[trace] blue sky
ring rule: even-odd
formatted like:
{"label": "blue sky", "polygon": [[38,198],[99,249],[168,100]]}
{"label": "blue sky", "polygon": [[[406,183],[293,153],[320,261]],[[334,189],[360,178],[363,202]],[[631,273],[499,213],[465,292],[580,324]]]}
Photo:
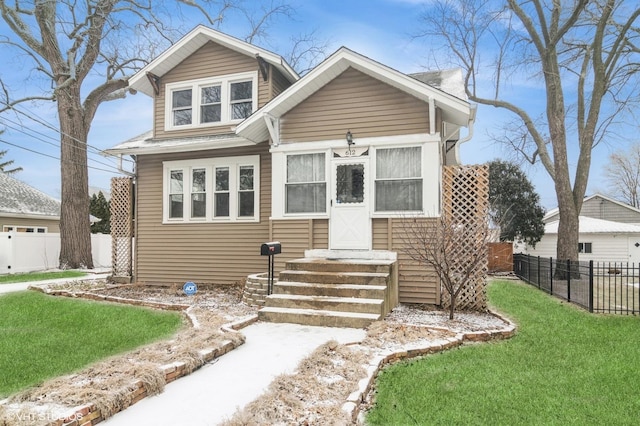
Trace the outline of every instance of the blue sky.
{"label": "blue sky", "polygon": [[[429,0],[292,0],[296,13],[293,21],[281,20],[269,30],[269,38],[260,43],[262,47],[285,54],[291,35],[316,29],[318,35],[330,40],[329,54],[343,45],[405,73],[418,72],[434,67],[429,61],[431,48],[425,40],[413,40],[412,35],[420,29],[418,17]],[[0,138],[0,150],[9,150],[3,160],[14,160],[16,165],[25,168],[16,177],[56,198],[60,197],[60,161],[41,154],[59,158],[55,132],[25,116],[8,115],[0,118],[6,131]],[[95,117],[88,143],[97,150],[109,148],[120,142],[150,129],[152,124],[151,99],[141,93],[124,99],[103,104]],[[507,116],[494,108],[480,105],[473,139],[461,147],[462,161],[467,164],[478,164],[497,158],[510,159],[511,155],[504,147],[492,141],[488,132],[495,131]],[[29,72],[20,58],[1,47],[0,56],[4,65],[0,75],[12,84],[12,88],[20,93],[31,93],[39,87],[25,85],[24,75]],[[543,206],[548,210],[557,206],[552,182],[540,165],[523,167],[540,195]],[[624,146],[620,142],[600,145],[594,152],[590,181],[587,195],[606,188],[601,173],[610,151]],[[90,157],[90,186],[109,190],[109,179],[117,174],[97,169],[116,170],[114,161],[92,153]],[[54,103],[40,105],[25,104],[19,107],[23,112],[57,127]],[[530,100],[532,106],[541,95],[540,89],[528,82],[514,82],[513,90]],[[221,30],[237,37],[244,37],[247,29],[236,16],[221,26]],[[19,119],[25,127],[40,133],[27,135],[17,129]],[[39,152],[38,154],[6,144],[1,140]],[[185,28],[191,28],[199,22],[184,22]],[[6,27],[0,22],[0,35],[6,31]]]}

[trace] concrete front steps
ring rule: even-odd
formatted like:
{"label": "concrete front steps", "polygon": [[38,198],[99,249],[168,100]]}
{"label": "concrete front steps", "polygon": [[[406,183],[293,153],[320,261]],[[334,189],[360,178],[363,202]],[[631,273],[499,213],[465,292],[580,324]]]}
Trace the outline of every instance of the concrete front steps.
{"label": "concrete front steps", "polygon": [[278,281],[273,285],[273,294],[266,298],[265,305],[259,312],[259,318],[264,321],[277,322],[288,322],[308,325],[342,327],[364,328],[373,322],[382,318],[397,304],[397,263],[395,253],[389,252],[335,252],[324,250],[320,251],[307,251],[304,258],[286,262],[286,270],[280,272]]}

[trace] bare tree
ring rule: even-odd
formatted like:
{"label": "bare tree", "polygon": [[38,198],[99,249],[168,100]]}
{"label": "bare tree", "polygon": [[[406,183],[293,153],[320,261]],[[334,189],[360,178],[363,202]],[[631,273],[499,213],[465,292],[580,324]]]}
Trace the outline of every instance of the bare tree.
{"label": "bare tree", "polygon": [[[419,36],[428,36],[444,41],[447,51],[455,56],[454,62],[464,69],[467,94],[471,101],[509,111],[514,119],[510,129],[520,129],[506,135],[507,143],[530,162],[540,161],[554,182],[559,211],[557,258],[578,261],[578,218],[588,182],[593,148],[603,139],[611,125],[619,123],[638,96],[640,83],[637,77],[640,55],[639,8],[636,0],[575,0],[571,1],[545,0],[436,0],[424,13],[422,20],[425,31]],[[544,93],[539,100],[529,96],[510,96],[508,88],[515,80],[543,87]],[[534,100],[542,102],[540,114],[530,111]],[[570,158],[569,152],[576,152],[577,159]]]}
{"label": "bare tree", "polygon": [[636,142],[625,151],[620,151],[612,153],[609,158],[609,162],[605,165],[604,170],[609,186],[608,193],[615,198],[628,204],[636,208],[640,208],[640,142]]}
{"label": "bare tree", "polygon": [[287,62],[301,75],[305,74],[326,58],[328,49],[330,44],[330,40],[321,38],[318,34],[316,29],[307,33],[303,33],[291,38],[291,48],[287,57]]}
{"label": "bare tree", "polygon": [[[9,160],[7,161],[0,161],[0,167],[0,172],[8,175],[12,175],[18,172],[23,170],[22,167],[17,167],[10,169],[9,168],[14,162],[14,160]],[[6,150],[0,150],[0,160],[5,156],[8,151]],[[0,136],[2,133],[2,131],[0,131]]]}
{"label": "bare tree", "polygon": [[413,260],[422,264],[431,266],[439,278],[448,299],[449,318],[453,320],[460,292],[468,289],[479,270],[486,270],[488,251],[487,246],[489,235],[487,217],[471,216],[463,220],[457,219],[447,214],[434,219],[408,218],[403,219],[403,245],[401,250]]}
{"label": "bare tree", "polygon": [[[87,154],[87,137],[96,112],[103,102],[126,96],[129,77],[185,32],[181,25],[183,8],[194,9],[200,12],[206,24],[217,27],[224,21],[227,14],[234,12],[246,13],[243,0],[180,0],[176,1],[144,0],[92,0],[84,2],[66,0],[0,1],[0,13],[9,30],[8,35],[0,36],[0,43],[6,51],[11,48],[31,65],[33,74],[52,87],[14,100],[8,85],[3,82],[0,75],[0,113],[10,110],[19,104],[36,101],[55,101],[60,125],[61,167],[61,211],[60,222],[61,248],[59,261],[62,268],[92,267],[89,214]],[[291,12],[287,6],[274,1],[263,12],[263,18],[251,18],[251,39],[260,37],[263,27],[280,14]]]}

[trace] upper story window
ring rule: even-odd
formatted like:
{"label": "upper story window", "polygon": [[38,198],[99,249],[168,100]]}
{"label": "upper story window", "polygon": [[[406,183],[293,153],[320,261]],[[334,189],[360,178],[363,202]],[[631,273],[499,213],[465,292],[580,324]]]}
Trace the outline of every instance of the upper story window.
{"label": "upper story window", "polygon": [[166,105],[165,130],[177,130],[224,124],[236,123],[250,116],[257,107],[257,73],[252,72],[218,77],[220,78],[202,79],[166,84]]}
{"label": "upper story window", "polygon": [[375,204],[375,212],[403,211],[421,211],[423,207],[423,184],[421,147],[415,147],[380,149],[376,150]]}
{"label": "upper story window", "polygon": [[259,189],[259,156],[228,157],[164,162],[163,223],[174,223],[232,221],[259,221]]}

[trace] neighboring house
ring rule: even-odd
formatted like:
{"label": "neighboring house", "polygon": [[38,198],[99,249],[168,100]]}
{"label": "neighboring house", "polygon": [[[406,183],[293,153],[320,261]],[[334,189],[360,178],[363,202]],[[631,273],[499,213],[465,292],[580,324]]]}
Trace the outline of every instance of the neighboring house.
{"label": "neighboring house", "polygon": [[[579,259],[586,261],[590,260],[608,262],[640,262],[640,210],[600,194],[595,194],[584,199],[579,218]],[[556,257],[557,238],[559,218],[558,209],[553,209],[547,213],[543,219],[545,223],[545,234],[540,242],[536,244],[535,248],[519,246],[513,250],[537,256],[548,257]]]}
{"label": "neighboring house", "polygon": [[[267,258],[259,256],[261,243],[280,240],[283,254],[276,256],[276,267],[281,270],[285,261],[305,256],[305,250],[326,250],[327,257],[348,257],[377,252],[400,252],[402,220],[407,217],[435,218],[442,213],[442,165],[457,165],[461,128],[472,126],[476,111],[465,99],[461,72],[404,74],[343,47],[301,78],[280,56],[200,25],[130,79],[130,88],[154,98],[153,130],[107,150],[109,154],[129,155],[136,160],[134,277],[138,283],[181,284],[186,281],[227,284],[243,280],[249,274],[267,270]],[[439,303],[439,286],[433,272],[400,257],[400,302]]]}
{"label": "neighboring house", "polygon": [[0,171],[0,232],[6,232],[55,233],[59,233],[60,209],[60,202],[40,191]]}

